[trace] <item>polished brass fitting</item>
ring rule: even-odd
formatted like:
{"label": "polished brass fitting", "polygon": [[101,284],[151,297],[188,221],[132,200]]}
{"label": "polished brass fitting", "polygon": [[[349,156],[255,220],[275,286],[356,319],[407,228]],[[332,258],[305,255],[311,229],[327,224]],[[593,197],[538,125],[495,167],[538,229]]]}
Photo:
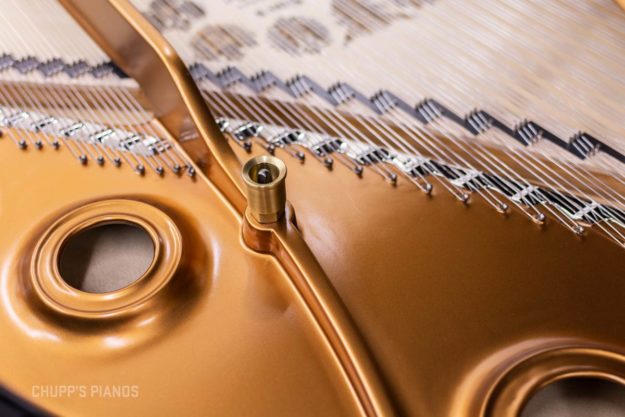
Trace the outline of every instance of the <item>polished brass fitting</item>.
{"label": "polished brass fitting", "polygon": [[243,166],[243,178],[247,188],[248,206],[253,218],[259,222],[264,224],[277,222],[284,214],[286,201],[286,190],[285,185],[286,171],[286,167],[282,160],[272,156],[264,155],[252,158]]}

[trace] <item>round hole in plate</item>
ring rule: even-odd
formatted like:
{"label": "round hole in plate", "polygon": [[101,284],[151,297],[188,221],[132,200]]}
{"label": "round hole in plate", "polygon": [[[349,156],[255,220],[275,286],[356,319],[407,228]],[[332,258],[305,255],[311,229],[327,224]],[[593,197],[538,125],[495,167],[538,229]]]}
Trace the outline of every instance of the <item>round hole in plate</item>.
{"label": "round hole in plate", "polygon": [[625,417],[625,386],[614,382],[597,378],[578,377],[564,379],[548,385],[535,394],[524,407],[521,417],[585,417],[589,416],[598,417]]}
{"label": "round hole in plate", "polygon": [[136,224],[128,223],[103,223],[78,232],[67,239],[60,253],[58,265],[60,274],[64,281],[71,286],[79,290],[91,293],[103,293],[115,291],[129,286],[143,275],[153,262],[155,249],[152,239],[146,230]]}

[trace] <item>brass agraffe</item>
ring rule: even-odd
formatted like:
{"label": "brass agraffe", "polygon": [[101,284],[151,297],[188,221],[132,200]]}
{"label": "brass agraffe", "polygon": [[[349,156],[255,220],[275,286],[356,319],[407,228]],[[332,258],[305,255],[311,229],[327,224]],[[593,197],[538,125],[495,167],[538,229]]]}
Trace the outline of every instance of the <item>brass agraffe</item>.
{"label": "brass agraffe", "polygon": [[274,223],[283,217],[286,203],[286,187],[285,183],[286,175],[286,167],[280,159],[271,156],[263,155],[251,159],[243,166],[243,178],[246,184],[249,210],[254,219],[260,223]]}

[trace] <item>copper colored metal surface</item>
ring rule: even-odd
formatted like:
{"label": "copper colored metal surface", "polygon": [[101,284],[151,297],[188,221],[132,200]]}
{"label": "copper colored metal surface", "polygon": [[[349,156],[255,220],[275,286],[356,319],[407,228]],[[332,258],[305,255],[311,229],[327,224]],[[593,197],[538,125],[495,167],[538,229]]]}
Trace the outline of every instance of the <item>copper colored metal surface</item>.
{"label": "copper colored metal surface", "polygon": [[124,71],[137,80],[151,105],[154,113],[192,159],[239,211],[244,210],[244,187],[240,175],[240,164],[220,132],[184,64],[166,41],[127,0],[59,0],[63,5],[100,46]]}
{"label": "copper colored metal surface", "polygon": [[[203,159],[192,153],[188,155],[204,168],[205,179],[218,189],[237,212],[241,210],[241,175],[232,180],[235,169],[240,173],[240,166],[234,154],[217,128],[212,117],[188,73],[177,56],[158,34],[127,1],[116,1],[92,3],[64,2],[67,8],[124,69],[137,78],[149,101],[153,102],[157,115],[163,124],[185,149],[186,131],[180,130],[187,118],[193,122],[206,148],[203,155],[209,150],[217,163],[209,170]],[[367,352],[363,347],[359,337],[345,313],[341,314],[340,303],[330,292],[305,291],[299,286],[298,291],[316,324],[322,329],[323,341],[329,345],[358,404],[359,412],[368,416],[389,416],[393,414],[385,392]],[[301,238],[292,237],[276,239],[273,243],[271,252],[288,272],[291,277],[302,276],[306,287],[316,287],[311,283],[326,281],[325,275]],[[273,201],[284,205],[284,190],[283,185],[285,170],[278,168]],[[172,84],[175,88],[181,102],[173,106],[169,101],[176,97],[154,95],[155,89],[161,87],[161,81],[173,92]],[[273,216],[278,220],[281,216],[277,213],[263,213],[258,219],[266,220],[266,215]],[[249,206],[253,212],[262,209],[255,201]],[[119,216],[118,211],[113,207],[111,218]],[[57,248],[63,244],[53,242],[52,247]],[[154,74],[158,74],[159,82],[154,82]],[[252,178],[250,170],[246,176]],[[128,45],[134,45],[131,52]],[[118,220],[125,221],[122,215]]]}
{"label": "copper colored metal surface", "polygon": [[313,165],[291,162],[287,193],[297,212],[299,229],[329,277],[367,343],[400,414],[420,416],[468,417],[479,416],[515,417],[532,394],[547,383],[569,376],[597,376],[624,382],[625,327],[619,319],[625,285],[625,260],[620,247],[593,232],[580,239],[549,218],[545,227],[538,226],[513,209],[508,215],[493,216],[493,209],[477,199],[466,207],[439,190],[428,199],[403,182],[393,189],[371,174],[359,180],[344,169],[328,172]]}
{"label": "copper colored metal surface", "polygon": [[[77,165],[67,149],[19,150],[6,138],[0,138],[0,334],[11,343],[0,343],[0,382],[9,390],[49,412],[66,416],[205,416],[330,416],[517,417],[531,395],[548,383],[571,376],[593,376],[625,383],[625,323],[621,320],[625,279],[625,258],[620,247],[591,230],[581,238],[550,218],[540,227],[514,208],[499,215],[480,198],[463,205],[437,188],[427,197],[404,181],[392,188],[371,173],[359,178],[340,166],[331,171],[318,164],[301,164],[278,149],[275,155],[287,163],[269,183],[285,184],[290,203],[282,216],[283,191],[273,194],[269,220],[253,213],[264,205],[251,201],[246,211],[242,175],[258,179],[251,166],[243,172],[238,160],[250,157],[241,149],[230,151],[178,57],[124,0],[96,1],[62,0],[114,59],[139,82],[163,124],[202,168],[205,176],[137,176],[127,167]],[[59,254],[68,238],[84,229],[109,222],[128,222],[145,229],[153,241],[156,257],[144,275],[129,287],[103,294],[84,293],[66,284],[58,270]],[[133,394],[122,398],[103,395],[103,387],[128,386]],[[59,395],[59,386],[85,387],[85,395]],[[187,129],[200,135],[201,140],[186,141]]]}
{"label": "copper colored metal surface", "polygon": [[281,221],[268,224],[261,224],[255,220],[250,210],[247,211],[243,227],[243,238],[247,245],[257,251],[272,254],[278,258],[310,310],[324,335],[330,344],[360,404],[362,414],[368,416],[395,416],[395,410],[387,395],[386,390],[379,379],[378,371],[370,359],[370,355],[355,328],[352,319],[322,268],[297,229],[292,207],[289,212]]}
{"label": "copper colored metal surface", "polygon": [[[78,165],[67,150],[20,151],[6,138],[0,140],[2,198],[0,207],[2,308],[0,312],[0,332],[7,343],[0,344],[0,380],[5,388],[51,413],[64,416],[213,415],[339,415],[352,416],[360,411],[339,364],[304,302],[274,258],[245,249],[240,240],[240,219],[212,185],[184,177],[143,177],[135,175],[129,167]],[[52,257],[71,232],[107,221],[128,221],[145,228],[157,244],[155,261],[145,275],[129,287],[105,294],[87,294],[71,287],[59,278]],[[136,387],[136,396],[120,398],[102,392],[123,386]],[[86,387],[85,395],[58,394],[60,386]],[[18,178],[11,174],[22,169]]]}
{"label": "copper colored metal surface", "polygon": [[[300,295],[306,281],[284,274],[273,258],[246,250],[239,239],[239,219],[211,187],[182,178],[138,177],[125,168],[79,166],[66,151],[21,151],[2,139],[0,157],[3,187],[2,228],[7,234],[1,244],[3,303],[0,325],[12,344],[2,344],[0,380],[11,390],[48,410],[64,415],[108,415],[122,405],[129,415],[203,415],[207,409],[218,415],[240,415],[252,410],[260,415],[352,415],[360,413],[351,386],[316,320],[311,320],[309,299]],[[430,199],[401,184],[395,189],[380,186],[379,179],[367,176],[360,180],[341,169],[331,173],[312,165],[291,166],[287,191],[298,208],[298,228],[318,259],[329,278],[324,291],[336,291],[349,321],[354,321],[401,414],[441,416],[514,416],[531,393],[550,381],[569,375],[594,375],[623,380],[623,329],[618,318],[621,306],[623,258],[615,244],[592,234],[580,240],[552,221],[542,229],[515,212],[493,219],[492,210],[478,200],[466,207],[436,193]],[[135,298],[115,307],[119,317],[77,315],[52,308],[33,286],[33,256],[62,221],[70,231],[85,216],[97,219],[104,206],[117,207],[113,212],[133,222],[175,222],[174,233],[160,243],[163,248],[175,248],[179,232],[182,258],[172,257],[164,265],[177,265],[168,279],[141,278],[164,286],[137,304]],[[33,386],[68,384],[78,385],[137,384],[140,393],[137,399],[69,398],[33,397]],[[16,179],[11,173],[24,164],[36,166]],[[342,203],[323,197],[322,189],[332,194],[343,193]],[[370,229],[364,226],[382,222],[387,227]],[[355,239],[342,239],[348,228]],[[364,203],[371,208],[365,212],[356,209]],[[443,226],[454,233],[439,233]],[[184,193],[184,201],[173,196]]]}

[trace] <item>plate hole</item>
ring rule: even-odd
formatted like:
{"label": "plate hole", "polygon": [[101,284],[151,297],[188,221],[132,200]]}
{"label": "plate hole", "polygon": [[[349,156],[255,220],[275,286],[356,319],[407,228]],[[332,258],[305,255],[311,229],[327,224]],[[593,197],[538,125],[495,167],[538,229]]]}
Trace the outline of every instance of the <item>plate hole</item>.
{"label": "plate hole", "polygon": [[63,279],[74,288],[91,293],[104,293],[113,291],[126,287],[134,282],[146,272],[154,258],[154,244],[147,231],[135,224],[123,223],[106,223],[82,231],[70,237],[65,243],[60,255],[59,264],[59,271]]}
{"label": "plate hole", "polygon": [[522,417],[625,417],[625,386],[605,380],[594,378],[569,378],[551,384],[542,389],[531,398],[521,414]]}

